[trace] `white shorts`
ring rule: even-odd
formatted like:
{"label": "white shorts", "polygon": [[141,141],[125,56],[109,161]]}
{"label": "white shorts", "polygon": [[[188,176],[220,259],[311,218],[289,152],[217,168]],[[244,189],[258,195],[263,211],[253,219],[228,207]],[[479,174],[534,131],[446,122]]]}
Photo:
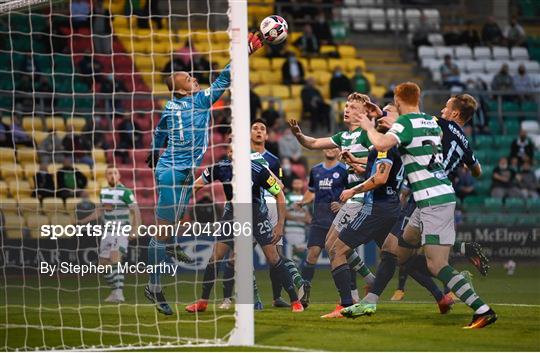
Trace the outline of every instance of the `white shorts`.
{"label": "white shorts", "polygon": [[356,216],[361,210],[363,206],[363,203],[357,202],[348,202],[343,205],[335,217],[333,223],[335,230],[339,233],[353,220],[354,220]]}
{"label": "white shorts", "polygon": [[284,237],[285,237],[288,244],[292,246],[299,247],[305,247],[306,243],[306,235],[305,231],[291,230],[288,231],[286,227],[285,229],[285,233]]}
{"label": "white shorts", "polygon": [[119,251],[124,256],[127,252],[128,244],[129,242],[129,238],[124,236],[111,236],[107,234],[106,236],[101,238],[99,250],[99,257],[108,259],[111,255],[111,251]]}
{"label": "white shorts", "polygon": [[420,229],[421,235],[421,245],[454,245],[456,237],[454,215],[456,203],[449,203],[439,205],[420,208],[415,209],[411,216],[408,224],[416,228]]}

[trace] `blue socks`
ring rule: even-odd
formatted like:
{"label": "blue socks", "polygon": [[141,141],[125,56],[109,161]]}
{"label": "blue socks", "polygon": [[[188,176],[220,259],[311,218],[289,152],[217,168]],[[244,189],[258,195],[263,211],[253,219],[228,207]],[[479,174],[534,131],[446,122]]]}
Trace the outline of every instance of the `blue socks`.
{"label": "blue socks", "polygon": [[341,305],[345,307],[352,305],[353,301],[351,293],[351,271],[348,262],[332,270],[332,274],[334,281],[336,287],[339,293],[341,301]]}
{"label": "blue socks", "polygon": [[[161,242],[157,241],[153,236],[149,243],[148,252],[148,265],[156,265],[160,263],[165,260],[166,256],[166,242]],[[155,271],[149,275],[149,287],[152,292],[160,292],[161,290],[160,275],[159,271]]]}

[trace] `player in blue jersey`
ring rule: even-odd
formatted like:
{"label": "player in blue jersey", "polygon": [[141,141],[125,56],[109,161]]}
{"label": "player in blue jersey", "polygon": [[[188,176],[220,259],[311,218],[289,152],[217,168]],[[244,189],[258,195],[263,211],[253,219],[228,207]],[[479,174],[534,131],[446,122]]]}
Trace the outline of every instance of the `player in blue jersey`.
{"label": "player in blue jersey", "polygon": [[[252,186],[253,228],[253,234],[256,241],[262,248],[267,260],[274,269],[279,279],[289,295],[291,302],[291,308],[293,312],[303,312],[303,307],[298,299],[292,279],[283,260],[279,255],[275,244],[282,238],[285,218],[285,196],[277,179],[271,171],[257,162],[251,160]],[[218,271],[217,265],[234,246],[234,238],[222,234],[215,246],[211,257],[204,273],[201,299],[194,303],[187,306],[185,311],[192,312],[200,312],[206,310],[211,291]],[[233,207],[230,201],[232,197],[232,187],[230,183],[232,179],[232,166],[230,159],[221,162],[213,168],[207,168],[195,184],[196,189],[214,181],[222,181],[228,201],[222,218],[224,222],[233,221]],[[275,226],[271,225],[268,218],[268,210],[263,191],[269,192],[276,200],[278,219]]]}
{"label": "player in blue jersey", "polygon": [[347,254],[352,250],[373,240],[381,248],[391,228],[399,216],[400,206],[399,193],[403,170],[400,155],[395,147],[386,152],[379,152],[372,148],[369,152],[366,167],[366,180],[357,186],[343,191],[340,197],[340,202],[345,202],[358,193],[364,193],[364,205],[361,210],[340,233],[338,237],[331,246],[329,250],[333,279],[340,296],[340,304],[330,313],[322,316],[322,318],[335,318],[342,317],[341,310],[353,304],[350,285],[351,279],[351,270],[347,260]]}
{"label": "player in blue jersey", "polygon": [[[156,215],[158,226],[165,231],[150,240],[148,251],[148,265],[155,265],[167,260],[167,241],[173,235],[171,229],[177,229],[176,223],[182,219],[192,191],[193,177],[194,171],[200,164],[208,145],[208,135],[210,128],[210,111],[212,104],[220,98],[230,84],[230,69],[228,64],[208,89],[201,91],[198,80],[187,72],[175,72],[165,80],[169,90],[173,97],[167,102],[155,131],[150,152],[146,162],[151,168],[155,168],[154,172],[158,194],[158,201],[156,209]],[[173,315],[172,309],[167,303],[161,288],[160,272],[150,274],[149,284],[145,287],[145,296],[156,305],[157,310],[166,315]],[[262,41],[258,35],[250,33],[248,40],[249,55],[263,46]],[[172,253],[182,260],[185,256],[178,247],[174,245]],[[165,148],[164,152],[160,154],[161,148]]]}
{"label": "player in blue jersey", "polygon": [[[348,183],[348,177],[347,166],[338,160],[340,153],[338,148],[324,150],[325,161],[312,168],[309,174],[308,191],[306,191],[302,199],[298,204],[299,207],[313,203],[312,221],[309,229],[307,246],[308,250],[306,258],[302,266],[302,277],[307,281],[311,283],[314,276],[315,266],[321,253],[325,246],[325,239],[336,214],[340,207],[339,200],[341,193]],[[309,304],[309,296],[303,300],[304,307]]]}

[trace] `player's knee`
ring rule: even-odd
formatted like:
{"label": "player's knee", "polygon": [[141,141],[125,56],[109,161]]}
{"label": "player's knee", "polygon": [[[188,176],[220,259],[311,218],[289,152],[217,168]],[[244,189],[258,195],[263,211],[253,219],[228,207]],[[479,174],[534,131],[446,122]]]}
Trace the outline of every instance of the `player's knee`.
{"label": "player's knee", "polygon": [[440,271],[444,267],[448,264],[446,261],[444,261],[437,259],[427,257],[426,260],[428,269],[433,276],[437,276]]}
{"label": "player's knee", "polygon": [[316,263],[320,254],[321,250],[319,247],[312,247],[308,250],[308,254],[306,258],[306,259],[308,263],[312,264]]}

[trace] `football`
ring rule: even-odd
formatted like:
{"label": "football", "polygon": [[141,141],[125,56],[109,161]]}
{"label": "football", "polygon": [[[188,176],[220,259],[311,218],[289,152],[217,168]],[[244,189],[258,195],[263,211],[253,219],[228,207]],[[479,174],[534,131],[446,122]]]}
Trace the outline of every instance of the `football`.
{"label": "football", "polygon": [[272,15],[267,17],[261,22],[260,27],[260,32],[262,33],[264,41],[270,44],[277,44],[281,43],[286,40],[288,33],[288,25],[286,21],[280,16],[276,15]]}

